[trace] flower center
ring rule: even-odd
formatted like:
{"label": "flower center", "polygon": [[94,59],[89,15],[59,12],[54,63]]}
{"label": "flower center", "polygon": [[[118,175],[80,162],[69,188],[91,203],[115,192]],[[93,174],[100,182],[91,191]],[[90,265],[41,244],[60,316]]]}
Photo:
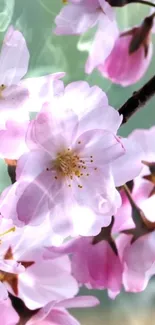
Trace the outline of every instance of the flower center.
{"label": "flower center", "polygon": [[[78,178],[87,176],[86,177],[90,176],[90,174],[86,169],[88,168],[90,172],[90,167],[92,172],[92,167],[93,167],[93,170],[97,171],[97,167],[90,166],[90,162],[92,165],[94,162],[93,157],[92,155],[84,159],[80,157],[73,151],[68,148],[68,149],[62,152],[58,153],[56,158],[53,164],[53,166],[57,173],[55,177],[56,181],[59,177],[63,177],[67,178],[68,181],[73,179],[74,176],[78,177]],[[83,186],[78,183],[78,187],[81,188]],[[70,188],[71,186],[70,181],[68,185]],[[47,170],[51,170],[48,167]],[[79,140],[79,144],[81,143]]]}
{"label": "flower center", "polygon": [[58,172],[63,176],[65,176],[72,177],[73,175],[80,176],[81,172],[80,168],[82,168],[81,163],[82,162],[84,167],[85,162],[80,160],[80,158],[73,152],[68,149],[68,150],[61,153],[58,153],[57,157],[55,161],[55,166]]}

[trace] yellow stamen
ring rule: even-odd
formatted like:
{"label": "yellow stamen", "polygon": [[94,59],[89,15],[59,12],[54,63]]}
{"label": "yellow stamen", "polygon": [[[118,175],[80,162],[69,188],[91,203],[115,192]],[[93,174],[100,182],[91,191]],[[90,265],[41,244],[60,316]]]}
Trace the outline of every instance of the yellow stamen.
{"label": "yellow stamen", "polygon": [[1,236],[3,236],[11,232],[13,232],[17,229],[14,227],[11,228],[3,233],[1,234],[0,235]]}

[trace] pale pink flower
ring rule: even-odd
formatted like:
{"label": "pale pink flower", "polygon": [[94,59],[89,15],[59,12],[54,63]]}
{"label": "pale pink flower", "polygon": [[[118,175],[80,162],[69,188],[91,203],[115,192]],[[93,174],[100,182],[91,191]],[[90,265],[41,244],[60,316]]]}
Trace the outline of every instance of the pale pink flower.
{"label": "pale pink flower", "polygon": [[155,253],[154,249],[155,245],[155,231],[142,236],[132,243],[131,244],[132,235],[120,235],[117,239],[117,245],[120,258],[122,262],[123,268],[123,284],[126,291],[135,292],[140,292],[144,290],[148,284],[149,280],[150,280],[151,276],[155,274]]}
{"label": "pale pink flower", "polygon": [[[22,110],[22,106],[28,97],[28,90],[21,85],[20,82],[27,72],[28,68],[29,58],[29,52],[27,47],[26,42],[21,32],[15,29],[11,26],[8,30],[5,36],[1,50],[0,55],[0,104],[1,114],[2,118],[6,119],[5,115],[10,116],[10,117],[14,115],[14,110],[18,109]],[[23,114],[25,114],[23,109]]]}
{"label": "pale pink flower", "polygon": [[24,76],[27,73],[29,60],[29,52],[27,47],[26,42],[21,32],[17,31],[11,26],[8,30],[5,36],[1,50],[0,55],[0,110],[1,114],[0,129],[0,157],[14,159],[18,159],[20,155],[26,151],[26,145],[24,142],[25,134],[29,120],[29,116],[28,112],[24,107],[24,105],[28,99],[29,96],[28,89],[22,85],[20,81]]}
{"label": "pale pink flower", "polygon": [[19,321],[19,317],[18,315],[12,306],[10,299],[8,299],[2,302],[0,302],[0,323],[4,325],[17,325]]}
{"label": "pale pink flower", "polygon": [[110,6],[107,1],[103,0],[69,0],[67,4],[63,6],[59,14],[56,18],[55,20],[56,26],[55,33],[58,34],[62,35],[67,34],[81,34],[85,32],[90,28],[91,28],[97,24],[106,17],[106,14],[112,20],[114,15],[113,10]]}
{"label": "pale pink flower", "polygon": [[70,299],[67,299],[62,301],[55,304],[52,302],[47,305],[34,315],[26,324],[27,325],[47,325],[51,324],[64,325],[80,325],[80,324],[74,317],[70,315],[66,309],[71,308],[82,308],[93,307],[99,304],[99,303],[98,299],[92,296],[81,296]]}
{"label": "pale pink flower", "polygon": [[[5,210],[4,217],[11,218],[10,209],[14,211],[16,215],[15,219],[19,220],[25,224],[30,224],[35,225],[41,223],[47,215],[50,215],[53,231],[65,237],[69,235],[94,235],[100,232],[101,227],[109,224],[113,215],[121,203],[119,194],[116,188],[137,175],[140,171],[142,166],[141,161],[141,149],[133,141],[117,137],[116,132],[121,123],[122,119],[118,112],[108,105],[108,101],[106,95],[97,86],[90,88],[86,82],[76,82],[67,86],[63,94],[52,99],[51,106],[45,105],[42,110],[35,119],[30,124],[27,134],[27,145],[29,146],[30,152],[24,155],[18,160],[16,173],[17,177],[17,184],[14,185],[14,190],[6,191],[1,202],[3,206],[3,199],[6,203],[9,197],[9,207],[5,206]],[[16,198],[10,194],[15,190]],[[74,98],[78,98],[77,102]]]}
{"label": "pale pink flower", "polygon": [[[155,215],[154,211],[155,203],[155,193],[153,195],[154,183],[143,177],[150,176],[150,169],[145,165],[140,175],[134,179],[131,193],[132,197],[137,205],[143,212],[146,219],[142,219],[146,226],[136,230],[140,232],[140,237],[132,243],[132,235],[128,235],[124,234],[119,236],[117,239],[117,244],[118,250],[123,266],[123,283],[127,291],[138,292],[145,289],[151,276],[155,274],[155,253],[154,249],[155,243],[155,233],[154,229]],[[154,141],[155,135],[155,127],[153,127],[148,130],[135,130],[129,137],[140,143],[143,148],[144,155],[143,160],[151,163],[155,162],[155,145]],[[132,208],[124,192],[122,192],[123,204],[117,212],[115,216],[115,224],[112,232],[118,232],[127,229],[134,229],[135,225],[132,219]],[[146,230],[146,235],[141,231]],[[138,215],[137,217],[137,223],[138,221]]]}
{"label": "pale pink flower", "polygon": [[[43,258],[43,246],[49,242],[45,240],[50,235],[50,231],[47,232],[46,226],[36,227],[37,237],[34,234],[34,228],[28,227],[20,228],[16,228],[14,232],[10,232],[7,237],[4,238],[1,243],[1,255],[3,258],[3,270],[0,264],[1,272],[1,280],[9,292],[22,299],[28,308],[33,310],[42,307],[51,301],[57,301],[73,297],[78,291],[78,286],[76,281],[71,274],[71,266],[69,258],[65,255],[48,261]],[[18,264],[25,269],[15,274],[12,274],[11,265]]]}
{"label": "pale pink flower", "polygon": [[[144,21],[142,25],[138,27],[135,27],[132,29],[120,34],[116,40],[113,48],[110,54],[106,59],[103,56],[103,62],[97,65],[97,67],[101,74],[109,79],[113,82],[119,84],[123,86],[128,86],[137,82],[141,79],[147,70],[152,58],[153,50],[153,46],[151,40],[150,41],[151,27],[152,25],[148,28],[149,25],[146,22],[146,28],[145,25],[145,20],[149,18],[148,16]],[[151,20],[150,25],[153,22]]]}
{"label": "pale pink flower", "polygon": [[107,289],[108,291],[108,295],[113,299],[119,294],[122,286],[122,276],[123,268],[121,262],[119,258],[110,245],[107,240],[103,240],[97,243],[93,243],[93,237],[80,237],[65,243],[59,247],[49,247],[45,249],[44,256],[46,259],[51,258],[60,254],[71,254],[72,272],[74,276],[80,284],[84,285],[90,289],[96,289],[100,290]]}
{"label": "pale pink flower", "polygon": [[[132,191],[131,192],[133,198],[136,203],[144,212],[147,219],[153,222],[155,221],[154,209],[152,207],[152,202],[154,195],[152,198],[148,198],[153,190],[154,186],[152,182],[143,177],[147,175],[150,175],[150,171],[148,167],[143,164],[143,169],[138,177],[134,178]],[[136,141],[137,145],[139,143],[143,149],[143,160],[149,162],[155,162],[155,145],[154,141],[155,135],[155,126],[147,130],[141,129],[133,131],[129,137],[129,139]],[[122,205],[117,211],[115,218],[115,223],[113,229],[113,233],[118,232],[123,230],[128,229],[134,228],[134,223],[132,219],[132,209],[128,199],[123,189],[120,192],[122,200]]]}

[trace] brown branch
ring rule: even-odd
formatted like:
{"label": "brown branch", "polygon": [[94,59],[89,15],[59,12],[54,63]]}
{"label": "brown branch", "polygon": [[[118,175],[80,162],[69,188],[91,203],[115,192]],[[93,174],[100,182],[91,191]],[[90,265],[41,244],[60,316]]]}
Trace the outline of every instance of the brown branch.
{"label": "brown branch", "polygon": [[126,123],[133,114],[134,114],[144,106],[155,94],[155,74],[144,86],[137,91],[136,90],[133,94],[118,111],[119,113],[123,115],[123,119],[122,124]]}

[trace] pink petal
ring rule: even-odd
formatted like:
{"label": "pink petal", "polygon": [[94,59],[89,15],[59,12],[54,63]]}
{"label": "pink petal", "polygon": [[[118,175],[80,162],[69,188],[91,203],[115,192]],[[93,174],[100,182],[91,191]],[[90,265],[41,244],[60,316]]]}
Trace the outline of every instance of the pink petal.
{"label": "pink petal", "polygon": [[5,325],[16,325],[19,321],[19,317],[15,310],[12,306],[10,299],[8,299],[0,303],[0,311],[1,319],[1,323]]}
{"label": "pink petal", "polygon": [[66,311],[62,309],[63,310],[59,309],[56,309],[56,308],[52,310],[51,314],[48,315],[47,320],[47,321],[52,323],[56,325],[80,325],[80,323],[72,316]]}
{"label": "pink petal", "polygon": [[0,268],[1,270],[6,272],[18,274],[25,271],[25,268],[19,263],[13,260],[9,260],[5,259],[5,260],[0,261]]}
{"label": "pink petal", "polygon": [[18,160],[16,170],[16,177],[17,181],[20,177],[23,177],[31,179],[35,179],[42,171],[46,171],[46,169],[51,167],[50,165],[51,159],[50,155],[46,152],[40,150],[36,151],[38,150],[34,151],[33,151],[23,154]]}
{"label": "pink petal", "polygon": [[56,307],[69,308],[86,308],[95,306],[99,304],[100,303],[98,299],[96,297],[92,296],[77,296],[79,297],[70,298],[72,299],[67,299],[63,301],[56,304]]}
{"label": "pink petal", "polygon": [[54,32],[57,34],[61,35],[68,34],[80,34],[85,32],[96,24],[99,16],[99,14],[96,10],[90,9],[86,5],[86,8],[84,5],[68,4],[68,5],[63,7],[58,16],[56,17],[55,22],[57,27],[56,27]]}
{"label": "pink petal", "polygon": [[[80,121],[78,129],[78,133],[79,135],[89,130],[94,129],[98,129],[98,128],[111,131],[111,132],[116,133],[122,121],[122,118],[115,109],[108,105],[108,99],[106,95],[102,90],[102,89],[97,86],[90,87],[88,83],[83,81],[79,81],[77,82],[73,82],[68,85],[65,89],[64,95],[62,98],[61,110],[64,107],[73,109],[76,115],[78,115]],[[75,97],[78,98],[78,101],[75,101]]]}
{"label": "pink petal", "polygon": [[142,162],[141,162],[144,157],[144,154],[141,147],[137,142],[132,140],[133,139],[127,138],[129,139],[121,139],[121,143],[122,142],[125,149],[125,154],[121,156],[113,162],[112,163],[112,173],[114,177],[115,185],[118,186],[124,185],[127,182],[133,179],[140,174],[141,171],[143,167]]}
{"label": "pink petal", "polygon": [[70,264],[69,260],[67,256],[64,256],[54,260],[50,260],[46,261],[42,259],[27,269],[25,273],[19,275],[19,296],[25,303],[28,308],[32,309],[36,309],[44,306],[48,303],[52,301],[58,301],[73,297],[78,291],[78,286],[76,281],[70,273],[68,269],[68,264]]}
{"label": "pink petal", "polygon": [[[103,65],[106,59],[109,55],[114,45],[119,33],[116,21],[115,20],[111,20],[104,14],[102,14],[102,18],[100,18],[100,24],[93,41],[90,49],[89,56],[86,63],[85,67],[85,71],[86,73],[91,74],[94,68],[96,68],[99,64]],[[110,29],[110,34],[109,32]],[[108,33],[108,38],[107,36]]]}
{"label": "pink petal", "polygon": [[28,68],[29,58],[29,52],[24,38],[21,32],[20,32],[16,30],[11,26],[8,30],[5,36],[2,47],[0,57],[0,84],[3,84],[7,86],[14,85],[18,83],[27,72]]}
{"label": "pink petal", "polygon": [[[0,311],[1,309],[1,305],[2,307],[1,303],[2,301],[7,299],[8,298],[8,294],[7,290],[5,286],[1,281],[0,284]],[[2,309],[3,311],[3,306]]]}
{"label": "pink petal", "polygon": [[64,85],[62,80],[59,80],[64,77],[65,73],[63,72],[58,72],[60,73],[56,73],[45,76],[29,78],[25,79],[21,82],[21,85],[29,91],[29,100],[27,104],[27,107],[28,111],[36,112],[36,111],[40,112],[42,105],[46,102],[51,101],[53,96],[57,96],[64,92]]}
{"label": "pink petal", "polygon": [[8,120],[6,124],[6,129],[4,130],[0,130],[0,153],[3,158],[14,159],[18,159],[22,154],[28,150],[25,141],[26,132],[28,127],[28,122],[19,123],[14,121]]}
{"label": "pink petal", "polygon": [[[36,224],[41,223],[41,222],[49,213],[48,201],[54,201],[57,194],[60,190],[61,186],[61,183],[57,182],[58,181],[54,178],[55,174],[53,175],[48,173],[48,171],[45,171],[40,174],[35,180],[31,182],[29,180],[25,181],[25,183],[23,179],[23,184],[26,188],[19,199],[17,205],[17,213],[18,219],[26,224]],[[54,192],[54,188],[55,186],[55,190]],[[52,188],[52,193],[51,191]]]}
{"label": "pink petal", "polygon": [[2,97],[0,103],[0,107],[4,116],[6,113],[8,120],[10,116],[11,118],[13,113],[14,115],[16,111],[17,110],[20,114],[22,111],[23,115],[29,115],[27,114],[29,113],[25,112],[24,107],[25,102],[28,100],[29,96],[28,90],[25,88],[24,88],[19,84],[17,85],[12,85],[4,90],[2,93]]}
{"label": "pink petal", "polygon": [[[103,164],[104,165],[112,162],[125,154],[124,146],[119,138],[115,136],[110,132],[105,130],[97,129],[99,130],[94,130],[88,131],[84,133],[77,139],[75,144],[74,144],[76,152],[80,152],[80,158],[86,161],[86,166],[87,168],[100,167],[104,168]],[[91,157],[93,157],[92,159],[91,161]]]}

